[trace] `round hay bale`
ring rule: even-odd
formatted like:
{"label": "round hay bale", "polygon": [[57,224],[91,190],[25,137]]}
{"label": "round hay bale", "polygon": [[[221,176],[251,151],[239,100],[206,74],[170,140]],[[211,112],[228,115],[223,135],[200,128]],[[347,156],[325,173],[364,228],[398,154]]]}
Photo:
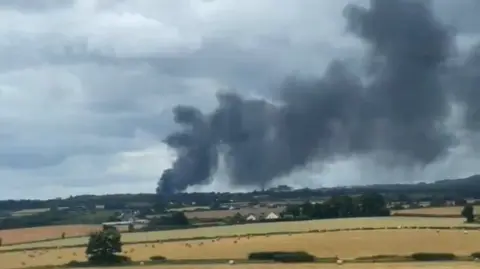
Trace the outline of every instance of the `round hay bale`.
{"label": "round hay bale", "polygon": [[144,264],[143,260],[141,263],[140,261],[140,265],[144,265]]}
{"label": "round hay bale", "polygon": [[402,226],[400,224],[398,227],[397,225],[397,229],[402,229]]}
{"label": "round hay bale", "polygon": [[232,265],[236,264],[235,263],[235,261],[233,260],[229,260],[229,264]]}
{"label": "round hay bale", "polygon": [[466,230],[463,231],[464,234],[468,234],[468,231]]}
{"label": "round hay bale", "polygon": [[339,259],[338,258],[336,262],[338,265],[342,265],[343,264],[343,260]]}

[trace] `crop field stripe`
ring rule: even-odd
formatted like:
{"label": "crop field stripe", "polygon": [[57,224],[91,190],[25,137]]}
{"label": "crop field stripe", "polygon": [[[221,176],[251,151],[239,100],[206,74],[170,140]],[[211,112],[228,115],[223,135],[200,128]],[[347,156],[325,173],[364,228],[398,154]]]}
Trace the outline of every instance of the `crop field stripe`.
{"label": "crop field stripe", "polygon": [[[182,230],[123,233],[122,239],[123,243],[153,242],[156,240],[166,241],[177,240],[190,240],[193,238],[202,238],[225,237],[236,235],[256,234],[295,233],[300,232],[302,233],[314,230],[326,230],[333,231],[329,228],[338,227],[332,230],[353,230],[363,226],[363,229],[385,229],[385,227],[394,228],[399,225],[405,227],[417,227],[421,229],[424,227],[443,229],[446,227],[460,229],[478,229],[480,226],[472,224],[465,224],[456,219],[446,218],[436,218],[396,217],[382,217],[380,218],[361,218],[339,219],[317,220],[305,221],[262,223],[239,225],[211,227],[207,228],[203,227],[199,228]],[[64,239],[54,239],[42,242],[24,242],[17,244],[8,246],[0,247],[0,251],[11,250],[13,249],[18,250],[35,248],[36,249],[48,247],[86,245],[88,237],[85,236],[81,237],[72,237]]]}
{"label": "crop field stripe", "polygon": [[[362,228],[332,229],[290,232],[276,232],[252,234],[232,235],[221,236],[203,237],[179,238],[173,238],[161,240],[157,239],[138,241],[133,241],[123,242],[122,245],[150,244],[162,242],[163,243],[176,242],[191,241],[210,240],[219,238],[223,239],[234,238],[241,236],[249,236],[253,237],[270,236],[278,235],[318,233],[346,232],[351,231],[362,231],[385,230],[397,230],[401,229],[406,230],[410,229],[413,230],[429,229],[442,230],[472,230],[479,231],[480,227],[463,226],[453,227],[432,226],[430,227],[414,227],[391,227],[369,228],[370,227]],[[0,249],[0,253],[41,250],[64,249],[86,247],[86,243],[83,244],[69,245],[60,246],[62,245],[54,246],[43,246],[26,248]]]}

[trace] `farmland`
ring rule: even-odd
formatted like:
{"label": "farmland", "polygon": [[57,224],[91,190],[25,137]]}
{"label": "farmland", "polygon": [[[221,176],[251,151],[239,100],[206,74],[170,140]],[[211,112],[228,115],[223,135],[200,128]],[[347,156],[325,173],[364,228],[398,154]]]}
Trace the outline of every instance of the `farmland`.
{"label": "farmland", "polygon": [[[303,250],[319,257],[330,257],[337,256],[343,259],[351,259],[359,257],[378,255],[407,255],[417,252],[441,252],[454,253],[460,255],[467,255],[478,250],[478,243],[480,239],[480,231],[472,231],[466,234],[460,230],[443,230],[439,231],[422,229],[416,230],[396,230],[358,231],[345,231],[325,233],[293,234],[251,237],[231,238],[224,238],[217,240],[203,240],[146,244],[124,245],[124,253],[136,261],[147,260],[152,255],[162,255],[172,260],[181,259],[233,259],[244,260],[250,252],[261,251],[296,251]],[[74,260],[85,261],[84,248],[66,248],[62,249],[1,253],[0,260],[9,262],[0,263],[0,269],[25,267],[26,266],[59,265]],[[266,265],[257,265],[261,267],[250,265],[246,268],[270,268]],[[221,266],[201,267],[195,266],[195,268],[224,268]],[[372,267],[371,263],[369,268],[384,268],[382,267]],[[313,268],[308,266],[299,268]]]}
{"label": "farmland", "polygon": [[[407,215],[412,216],[416,215],[421,216],[427,216],[450,217],[456,217],[461,218],[461,212],[463,207],[459,206],[453,206],[449,207],[435,207],[425,208],[407,209],[394,211],[393,214],[398,216]],[[480,212],[480,206],[475,206],[474,208],[475,212]]]}
{"label": "farmland", "polygon": [[[360,218],[340,219],[318,220],[295,222],[262,223],[228,226],[213,227],[179,230],[151,232],[126,233],[122,235],[122,241],[128,243],[142,241],[167,240],[172,239],[225,236],[233,235],[258,234],[281,232],[297,232],[308,231],[318,229],[343,229],[361,227],[371,227],[375,228],[388,227],[395,227],[399,225],[408,226],[441,226],[443,227],[466,226],[461,219],[443,218],[433,218],[399,217],[383,217],[381,218]],[[87,243],[87,237],[81,238],[71,238],[55,240],[43,242],[36,242],[0,247],[0,250],[42,247],[69,246],[79,245]],[[62,232],[59,228],[57,236]],[[51,231],[55,228],[47,228]]]}
{"label": "farmland", "polygon": [[260,207],[256,208],[246,207],[238,209],[228,210],[222,210],[200,211],[195,211],[185,212],[186,217],[190,219],[195,219],[193,218],[202,219],[221,219],[234,216],[236,214],[246,215],[250,214],[259,215],[263,214],[266,215],[271,212],[278,214],[283,211],[286,207],[282,206],[276,208]]}
{"label": "farmland", "polygon": [[[349,269],[415,269],[419,268],[424,269],[449,269],[453,268],[458,269],[471,269],[478,268],[478,265],[470,262],[465,262],[463,263],[455,263],[454,265],[447,263],[397,263],[387,264],[383,263],[377,264],[345,264],[340,268]],[[340,266],[328,264],[322,264],[319,268],[318,264],[294,264],[296,265],[288,264],[242,264],[240,268],[247,269],[315,269],[320,268],[325,269],[336,269]],[[191,265],[185,266],[179,266],[175,265],[169,266],[162,265],[157,267],[147,267],[150,269],[228,269],[233,267],[229,265],[196,265],[193,268]],[[146,267],[128,267],[131,269],[142,269]]]}
{"label": "farmland", "polygon": [[7,230],[0,230],[0,236],[2,239],[2,244],[13,244],[36,241],[46,240],[50,239],[61,238],[62,233],[65,233],[65,237],[72,237],[83,236],[87,235],[92,231],[100,229],[100,225],[61,225],[59,226],[38,227],[34,228],[13,229]]}

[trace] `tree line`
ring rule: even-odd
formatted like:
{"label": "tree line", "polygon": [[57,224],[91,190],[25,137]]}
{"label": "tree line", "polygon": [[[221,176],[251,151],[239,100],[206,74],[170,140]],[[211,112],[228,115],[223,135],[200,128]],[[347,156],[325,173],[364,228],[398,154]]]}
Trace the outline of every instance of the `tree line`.
{"label": "tree line", "polygon": [[354,197],[344,195],[334,196],[327,200],[321,203],[313,203],[308,201],[300,205],[289,205],[281,215],[285,218],[289,217],[299,219],[325,219],[338,218],[361,217],[389,216],[391,211],[387,208],[385,198],[380,194],[373,192]]}

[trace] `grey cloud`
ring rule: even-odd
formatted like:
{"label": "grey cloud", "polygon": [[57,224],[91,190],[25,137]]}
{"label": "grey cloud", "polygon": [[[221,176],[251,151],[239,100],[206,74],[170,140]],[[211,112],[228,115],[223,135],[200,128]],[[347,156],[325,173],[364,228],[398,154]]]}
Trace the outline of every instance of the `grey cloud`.
{"label": "grey cloud", "polygon": [[[227,163],[234,183],[249,176],[246,172],[251,168],[254,180],[287,173],[275,166],[272,160],[291,164],[291,160],[276,159],[266,154],[272,145],[262,140],[262,135],[271,131],[267,128],[254,128],[265,123],[268,128],[278,119],[273,105],[266,101],[252,101],[249,95],[253,94],[282,102],[277,87],[287,75],[322,77],[332,58],[357,66],[365,45],[344,33],[346,21],[341,18],[341,11],[349,1],[295,1],[279,6],[277,1],[192,1],[188,6],[180,1],[39,1],[0,1],[2,26],[14,21],[10,27],[0,27],[0,123],[3,139],[0,143],[0,176],[44,186],[51,184],[84,186],[74,191],[102,192],[116,177],[123,183],[132,180],[131,189],[135,188],[135,179],[149,182],[152,191],[158,176],[168,165],[167,158],[153,157],[158,166],[144,168],[130,159],[141,158],[143,150],[153,147],[174,130],[179,130],[169,112],[177,104],[198,107],[206,116],[216,109],[217,102],[215,94],[219,89],[233,88],[241,98],[246,130],[218,126],[218,136],[232,144],[246,131],[254,139],[246,144],[233,145]],[[391,125],[392,141],[379,141],[382,150],[418,149],[428,153],[417,155],[422,163],[443,154],[443,130],[433,131],[431,121],[444,119],[443,102],[440,97],[429,110],[432,114],[425,112],[422,120],[398,119]],[[336,150],[361,152],[374,146],[361,139],[348,143],[342,143],[351,139],[337,125],[332,143],[323,144],[327,154],[335,143]],[[211,141],[202,137],[200,147],[191,150],[193,154],[215,163],[217,156],[208,149]],[[472,10],[469,6],[453,5],[444,1],[441,17],[447,21],[459,9]],[[352,115],[326,101],[323,109],[345,120]],[[224,117],[236,119],[239,107],[223,103]],[[417,133],[430,130],[427,143],[414,144]],[[329,97],[333,101],[342,101],[349,94],[346,89]],[[131,156],[114,165],[111,161],[126,152],[133,152]],[[310,152],[298,151],[298,159],[310,159]],[[199,167],[202,163],[182,162],[181,167]],[[355,100],[346,98],[345,106],[361,106]],[[474,29],[474,16],[471,21],[460,28]],[[260,170],[261,159],[270,162],[265,170]],[[401,132],[409,125],[416,125],[412,132]],[[316,121],[316,131],[327,130]],[[251,153],[254,148],[265,149],[258,154]],[[384,107],[384,113],[394,117],[390,110]],[[148,175],[141,175],[143,170],[151,170]],[[106,171],[118,169],[113,176]],[[222,155],[229,149],[221,146]],[[372,135],[368,131],[360,136]]]}
{"label": "grey cloud", "polygon": [[33,1],[27,0],[0,0],[0,9],[13,9],[22,12],[42,12],[49,11],[57,9],[67,8],[73,6],[76,0],[37,0]]}

